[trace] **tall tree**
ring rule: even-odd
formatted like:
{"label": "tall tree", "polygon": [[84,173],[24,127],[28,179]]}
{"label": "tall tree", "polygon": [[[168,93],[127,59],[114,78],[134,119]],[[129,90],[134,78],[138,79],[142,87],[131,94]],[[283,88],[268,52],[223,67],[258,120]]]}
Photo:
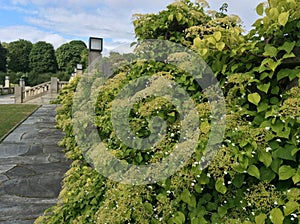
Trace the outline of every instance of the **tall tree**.
{"label": "tall tree", "polygon": [[28,72],[30,71],[29,60],[29,55],[31,51],[33,45],[30,41],[21,39],[20,40],[9,43],[8,48],[8,69],[14,72]]}
{"label": "tall tree", "polygon": [[2,46],[1,41],[0,44],[0,71],[5,72],[6,72],[7,58],[7,50],[6,48]]}
{"label": "tall tree", "polygon": [[82,64],[86,65],[85,62],[84,52],[88,49],[87,48],[86,44],[82,41],[78,40],[75,40],[68,43],[61,45],[55,52],[58,64],[58,69],[65,72],[69,73],[69,74],[73,72],[77,64]]}
{"label": "tall tree", "polygon": [[35,44],[34,44],[30,53],[30,58],[29,56],[30,62],[30,67],[33,73],[39,74],[44,73],[55,73],[57,70],[57,63],[55,55],[55,51],[53,45],[49,43],[47,43],[43,41],[40,41]]}

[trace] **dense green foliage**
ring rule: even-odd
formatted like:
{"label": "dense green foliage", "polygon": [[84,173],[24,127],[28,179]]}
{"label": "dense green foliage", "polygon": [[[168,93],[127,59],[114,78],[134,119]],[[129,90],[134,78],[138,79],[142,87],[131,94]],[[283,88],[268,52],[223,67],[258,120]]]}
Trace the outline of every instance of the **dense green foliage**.
{"label": "dense green foliage", "polygon": [[7,49],[2,46],[2,45],[0,41],[0,72],[6,72],[7,56]]}
{"label": "dense green foliage", "polygon": [[28,75],[28,79],[25,81],[27,81],[32,85],[36,85],[40,83],[48,81],[50,79],[51,75],[57,72],[57,62],[56,60],[54,48],[52,44],[44,42],[45,41],[40,41],[33,45],[32,49],[29,54],[30,66],[31,71]]}
{"label": "dense green foliage", "polygon": [[87,66],[86,59],[88,58],[83,56],[88,55],[84,52],[87,51],[87,47],[84,42],[80,41],[71,41],[71,42],[61,45],[55,52],[57,60],[59,70],[62,71],[66,72],[70,74],[74,72],[74,67],[75,69],[77,64],[83,64],[83,68]]}
{"label": "dense green foliage", "polygon": [[54,50],[53,45],[50,44],[43,41],[40,41],[35,44],[34,45],[31,51],[29,56],[30,62],[30,66],[31,70],[35,73],[40,73],[53,72],[53,73],[57,71],[57,63]]}
{"label": "dense green foliage", "polygon": [[[109,152],[126,163],[139,164],[153,163],[171,153],[179,134],[177,113],[169,102],[158,97],[150,97],[135,104],[130,113],[131,129],[141,137],[149,135],[146,119],[157,114],[169,122],[169,129],[164,139],[149,151],[141,151],[128,147],[117,138],[112,126],[111,115],[112,103],[120,90],[130,81],[146,75],[173,79],[183,87],[195,101],[201,123],[197,148],[191,159],[179,171],[163,181],[154,184],[142,186],[120,184],[104,177],[88,164],[75,140],[72,123],[72,101],[79,79],[74,80],[59,96],[58,101],[62,104],[57,117],[58,126],[64,130],[66,135],[61,144],[66,147],[66,155],[74,161],[71,168],[66,175],[58,204],[47,211],[36,223],[164,223],[172,224],[191,223],[225,223],[288,224],[299,223],[300,209],[300,86],[300,70],[299,61],[300,35],[299,37],[300,0],[273,0],[257,5],[257,13],[263,17],[254,23],[254,30],[243,36],[238,17],[224,15],[224,4],[221,12],[205,12],[200,4],[185,0],[173,3],[157,15],[139,15],[134,22],[138,39],[156,38],[172,40],[189,47],[199,53],[211,67],[221,84],[227,105],[226,130],[224,140],[213,161],[204,170],[200,169],[202,154],[208,139],[211,127],[210,106],[190,75],[167,64],[150,61],[137,61],[128,66],[122,67],[114,77],[110,79],[100,88],[95,111],[95,124],[103,141],[107,146]],[[169,31],[163,24],[171,26]],[[178,23],[182,26],[176,31]],[[192,19],[189,25],[189,15]]]}
{"label": "dense green foliage", "polygon": [[167,5],[167,10],[162,11],[158,14],[136,14],[134,23],[136,36],[137,36],[139,40],[148,39],[165,39],[180,43],[184,42],[186,38],[184,32],[186,28],[202,24],[206,24],[210,19],[210,18],[204,11],[200,3],[193,4],[192,2],[186,1],[184,5],[180,2],[174,3],[168,6]]}
{"label": "dense green foliage", "polygon": [[33,46],[33,44],[29,41],[20,39],[20,40],[9,43],[8,50],[8,61],[7,66],[9,71],[16,72],[28,72],[31,70],[30,67],[29,55]]}

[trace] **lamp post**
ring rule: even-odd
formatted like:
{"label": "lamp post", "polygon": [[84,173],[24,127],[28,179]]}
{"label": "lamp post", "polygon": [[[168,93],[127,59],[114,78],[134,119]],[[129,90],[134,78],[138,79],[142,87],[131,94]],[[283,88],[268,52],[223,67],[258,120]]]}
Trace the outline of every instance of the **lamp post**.
{"label": "lamp post", "polygon": [[75,76],[80,75],[84,74],[83,73],[83,68],[82,64],[77,64],[75,70]]}
{"label": "lamp post", "polygon": [[20,91],[20,103],[23,103],[25,95],[24,91],[25,89],[25,81],[23,77],[21,77],[19,81]]}
{"label": "lamp post", "polygon": [[101,53],[103,49],[103,38],[94,37],[90,37],[89,40],[89,73],[91,73],[95,70],[97,66],[95,62],[96,62],[97,59],[101,59]]}
{"label": "lamp post", "polygon": [[10,77],[9,76],[5,76],[5,83],[4,88],[9,88],[10,86]]}

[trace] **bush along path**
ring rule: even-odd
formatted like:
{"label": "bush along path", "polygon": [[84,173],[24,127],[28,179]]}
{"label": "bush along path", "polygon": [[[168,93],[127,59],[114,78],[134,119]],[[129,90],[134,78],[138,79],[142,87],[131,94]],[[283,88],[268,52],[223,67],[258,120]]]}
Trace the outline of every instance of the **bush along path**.
{"label": "bush along path", "polygon": [[[207,61],[221,84],[227,103],[226,132],[222,145],[214,159],[205,169],[200,169],[199,165],[210,131],[211,118],[209,105],[201,89],[190,75],[170,65],[151,61],[138,61],[131,64],[130,69],[126,66],[119,69],[116,75],[100,88],[95,111],[95,121],[100,136],[110,152],[125,163],[138,164],[147,164],[156,162],[171,153],[176,142],[178,115],[172,106],[160,98],[149,97],[134,105],[130,114],[131,128],[143,138],[149,134],[146,125],[149,117],[158,114],[170,124],[169,131],[159,144],[153,147],[151,151],[141,151],[130,148],[117,138],[112,126],[111,117],[112,103],[120,90],[130,81],[146,75],[154,75],[172,79],[184,87],[196,104],[201,122],[200,137],[194,154],[184,167],[168,178],[155,184],[140,186],[122,184],[106,178],[92,168],[85,159],[74,138],[72,122],[72,101],[78,80],[70,84],[59,97],[59,101],[63,106],[58,109],[57,124],[67,133],[61,144],[67,148],[67,157],[75,160],[65,178],[59,202],[38,219],[35,223],[160,223],[175,224],[192,223],[249,224],[253,223],[294,224],[299,223],[300,209],[300,109],[300,69],[299,65],[300,53],[300,0],[283,1],[279,0],[270,0],[257,6],[257,13],[262,17],[255,22],[253,31],[244,36],[237,16],[229,16],[225,14],[227,5],[223,5],[219,12],[206,14],[204,0],[194,4],[188,0],[182,0],[172,4],[158,14],[137,15],[134,23],[136,35],[139,40],[150,39],[165,39],[180,43],[194,50]],[[181,54],[171,55],[176,58]]]}
{"label": "bush along path", "polygon": [[36,218],[43,213],[44,210],[54,205],[57,201],[58,195],[61,189],[61,182],[66,171],[70,165],[67,161],[61,147],[57,145],[63,136],[63,132],[55,127],[55,109],[58,105],[46,105],[41,107],[36,111],[0,143],[0,223],[29,224],[33,223]]}

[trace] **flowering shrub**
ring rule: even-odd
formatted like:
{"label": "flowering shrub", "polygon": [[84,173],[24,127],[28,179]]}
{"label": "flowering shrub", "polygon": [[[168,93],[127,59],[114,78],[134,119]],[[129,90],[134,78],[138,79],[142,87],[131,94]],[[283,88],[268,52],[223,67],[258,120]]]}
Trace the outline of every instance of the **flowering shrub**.
{"label": "flowering shrub", "polygon": [[[137,62],[131,66],[131,70],[122,69],[100,89],[95,110],[95,120],[99,133],[111,153],[121,160],[134,164],[146,164],[156,162],[172,151],[180,132],[177,113],[173,106],[164,99],[151,97],[136,103],[131,110],[130,117],[131,129],[141,137],[149,135],[147,119],[157,113],[168,122],[168,131],[164,139],[149,151],[141,151],[132,149],[118,140],[111,124],[111,103],[117,95],[119,90],[129,81],[145,75],[163,76],[174,80],[185,88],[196,103],[200,122],[200,135],[195,152],[183,168],[168,178],[157,183],[139,186],[122,184],[106,178],[91,168],[84,158],[76,143],[72,128],[72,99],[78,80],[71,83],[60,95],[58,100],[62,105],[58,111],[57,120],[58,126],[65,131],[66,135],[61,144],[66,147],[66,155],[74,161],[66,175],[58,204],[47,211],[35,223],[173,223],[177,224],[186,223],[238,223],[246,224],[251,223],[264,224],[299,223],[300,209],[300,153],[300,82],[299,51],[300,47],[299,0],[280,1],[273,0],[257,5],[257,13],[263,17],[254,24],[255,28],[247,35],[243,35],[237,18],[227,16],[223,13],[205,14],[201,4],[194,4],[187,0],[182,0],[171,5],[158,15],[139,15],[134,23],[139,39],[158,38],[174,39],[198,52],[209,64],[219,79],[226,98],[227,108],[225,137],[219,150],[210,164],[204,169],[200,169],[201,158],[210,132],[211,120],[209,104],[191,77],[182,71],[161,63],[147,62]],[[161,24],[167,21],[172,29],[161,29]]]}

